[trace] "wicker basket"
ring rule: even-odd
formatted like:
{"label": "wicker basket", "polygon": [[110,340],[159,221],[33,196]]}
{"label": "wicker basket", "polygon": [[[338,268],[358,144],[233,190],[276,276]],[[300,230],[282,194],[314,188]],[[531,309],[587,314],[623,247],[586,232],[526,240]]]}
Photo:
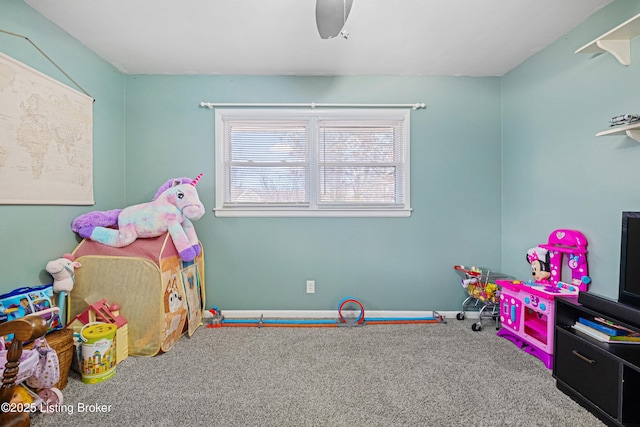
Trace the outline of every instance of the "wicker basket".
{"label": "wicker basket", "polygon": [[[59,381],[55,386],[57,388],[61,390],[65,388],[68,382],[68,376],[73,356],[74,349],[73,330],[69,329],[61,329],[49,333],[45,336],[46,340],[50,347],[54,349],[58,355],[60,376]],[[33,343],[29,343],[23,347],[29,349],[33,347]]]}

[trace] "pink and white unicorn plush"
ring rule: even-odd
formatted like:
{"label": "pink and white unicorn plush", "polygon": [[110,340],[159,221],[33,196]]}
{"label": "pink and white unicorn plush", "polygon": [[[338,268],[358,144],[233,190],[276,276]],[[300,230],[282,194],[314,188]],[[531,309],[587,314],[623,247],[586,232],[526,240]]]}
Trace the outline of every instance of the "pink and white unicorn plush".
{"label": "pink and white unicorn plush", "polygon": [[199,198],[197,191],[195,187],[202,175],[201,173],[196,179],[184,178],[171,179],[158,189],[152,201],[124,208],[107,211],[95,211],[79,216],[72,221],[71,228],[82,237],[96,241],[103,244],[115,247],[123,247],[129,245],[138,238],[156,237],[168,231],[182,260],[187,262],[192,261],[200,254],[199,242],[192,222],[201,218],[205,214],[205,209]]}
{"label": "pink and white unicorn plush", "polygon": [[74,260],[74,257],[70,254],[64,254],[61,258],[48,262],[45,269],[53,278],[53,289],[55,293],[66,292],[71,292],[75,282],[75,268],[81,267],[80,263]]}

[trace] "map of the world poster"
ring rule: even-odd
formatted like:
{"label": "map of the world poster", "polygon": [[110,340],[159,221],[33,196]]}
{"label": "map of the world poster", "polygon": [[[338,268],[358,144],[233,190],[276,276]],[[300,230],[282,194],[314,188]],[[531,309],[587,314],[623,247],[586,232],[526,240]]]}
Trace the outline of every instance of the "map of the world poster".
{"label": "map of the world poster", "polygon": [[0,52],[0,204],[94,205],[92,147],[93,125],[93,99]]}

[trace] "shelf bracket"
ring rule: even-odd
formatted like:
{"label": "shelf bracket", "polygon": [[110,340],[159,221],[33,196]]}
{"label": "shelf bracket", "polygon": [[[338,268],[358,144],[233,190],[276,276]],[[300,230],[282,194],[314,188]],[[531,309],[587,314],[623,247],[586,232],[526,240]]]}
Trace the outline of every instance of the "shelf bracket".
{"label": "shelf bracket", "polygon": [[633,139],[638,142],[640,142],[640,129],[629,129],[625,131],[628,137]]}
{"label": "shelf bracket", "polygon": [[631,39],[640,36],[640,13],[625,22],[577,50],[575,53],[599,53],[608,52],[613,56],[623,65],[630,65],[631,61],[631,54],[630,43]]}
{"label": "shelf bracket", "polygon": [[610,40],[602,39],[596,41],[597,46],[601,49],[609,53],[615,57],[622,65],[631,65],[630,52],[630,39],[622,40]]}

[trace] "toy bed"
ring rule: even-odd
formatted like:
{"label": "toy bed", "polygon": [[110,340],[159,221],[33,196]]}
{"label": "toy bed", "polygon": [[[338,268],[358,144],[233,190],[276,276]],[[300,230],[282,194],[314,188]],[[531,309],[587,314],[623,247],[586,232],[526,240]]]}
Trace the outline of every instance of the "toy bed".
{"label": "toy bed", "polygon": [[170,236],[166,233],[158,237],[138,239],[128,246],[117,248],[85,239],[76,248],[73,253],[81,267],[76,270],[74,290],[69,294],[68,320],[83,312],[92,304],[103,299],[120,306],[120,314],[127,320],[129,355],[152,356],[169,350],[185,332],[191,335],[200,324],[205,299],[204,260],[203,252],[192,262],[182,262]]}

